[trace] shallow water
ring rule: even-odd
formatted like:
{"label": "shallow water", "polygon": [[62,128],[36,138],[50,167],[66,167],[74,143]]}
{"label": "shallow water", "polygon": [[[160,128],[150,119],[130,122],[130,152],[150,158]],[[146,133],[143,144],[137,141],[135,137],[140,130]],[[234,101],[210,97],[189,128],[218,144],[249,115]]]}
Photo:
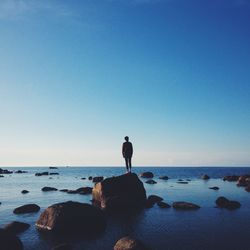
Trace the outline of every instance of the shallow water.
{"label": "shallow water", "polygon": [[[197,211],[177,211],[173,209],[162,209],[156,206],[150,209],[146,209],[136,214],[121,217],[117,216],[109,216],[107,228],[104,233],[94,239],[70,240],[76,250],[112,249],[118,239],[126,235],[133,236],[140,239],[153,249],[160,250],[206,250],[210,249],[249,250],[250,216],[250,194],[242,188],[237,187],[235,183],[224,182],[221,177],[232,174],[245,174],[250,173],[250,168],[169,168],[134,168],[134,172],[152,171],[155,175],[156,185],[144,184],[148,195],[156,194],[164,198],[167,203],[171,203],[175,201],[187,201],[194,202],[202,207]],[[23,243],[25,250],[47,250],[60,243],[60,239],[55,239],[39,233],[34,226],[41,212],[47,207],[55,203],[71,200],[90,203],[91,195],[67,194],[58,191],[52,192],[42,192],[41,188],[45,186],[60,188],[74,189],[84,186],[94,186],[90,180],[81,180],[81,177],[96,176],[103,176],[108,177],[123,174],[124,168],[98,168],[94,167],[76,168],[58,168],[57,169],[39,168],[7,168],[11,170],[28,170],[27,174],[12,174],[0,179],[0,215],[0,227],[14,220],[30,223],[30,228],[19,236]],[[215,208],[215,199],[220,196],[224,196],[230,199],[239,201],[242,205],[240,209],[233,211]],[[41,208],[40,212],[31,214],[19,215],[13,214],[13,209],[26,203],[37,203]],[[43,171],[58,172],[60,176],[47,176],[35,177],[34,173]],[[192,180],[187,184],[177,184],[176,182],[179,178]],[[208,174],[212,179],[205,181],[200,179],[201,174]],[[166,181],[157,178],[162,175],[167,175],[171,178]],[[211,185],[221,187],[218,191],[210,190]],[[31,192],[24,195],[20,192],[25,188]]]}

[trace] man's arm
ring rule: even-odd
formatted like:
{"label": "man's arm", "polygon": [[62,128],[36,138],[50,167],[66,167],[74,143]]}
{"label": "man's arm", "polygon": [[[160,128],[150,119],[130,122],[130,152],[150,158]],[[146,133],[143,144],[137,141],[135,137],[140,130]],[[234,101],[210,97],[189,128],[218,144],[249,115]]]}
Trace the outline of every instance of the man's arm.
{"label": "man's arm", "polygon": [[131,157],[133,154],[133,144],[131,142]]}
{"label": "man's arm", "polygon": [[122,154],[124,158],[124,152],[125,146],[123,142],[122,149]]}

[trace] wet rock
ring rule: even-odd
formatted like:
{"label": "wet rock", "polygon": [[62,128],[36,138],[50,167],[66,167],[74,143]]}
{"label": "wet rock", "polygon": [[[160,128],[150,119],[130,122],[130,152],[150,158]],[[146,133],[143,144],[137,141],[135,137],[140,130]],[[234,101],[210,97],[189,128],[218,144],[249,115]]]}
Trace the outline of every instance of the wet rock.
{"label": "wet rock", "polygon": [[49,167],[49,169],[58,169],[58,167],[51,167],[53,166]]}
{"label": "wet rock", "polygon": [[89,204],[70,201],[66,202],[58,203],[51,206],[44,210],[36,223],[37,228],[41,230],[55,232],[53,233],[65,234],[74,236],[79,235],[80,236],[94,235],[104,230],[106,225],[106,221],[104,212],[100,209]]}
{"label": "wet rock", "polygon": [[156,203],[161,201],[164,199],[162,197],[155,195],[151,195],[147,197],[149,198],[147,200],[153,203]]}
{"label": "wet rock", "polygon": [[209,189],[215,190],[219,190],[219,187],[215,186],[213,187],[209,187]]}
{"label": "wet rock", "polygon": [[92,194],[92,192],[93,188],[91,187],[81,187],[83,188],[79,188],[75,191],[77,191],[77,193],[82,194]]}
{"label": "wet rock", "polygon": [[160,176],[159,179],[166,180],[170,179],[169,178],[168,176]]}
{"label": "wet rock", "polygon": [[148,248],[140,241],[136,239],[129,237],[124,237],[122,238],[116,242],[115,247],[114,245],[114,250],[148,250]]}
{"label": "wet rock", "polygon": [[0,249],[3,250],[23,250],[23,246],[22,243],[19,238],[15,235],[11,233],[4,229],[0,229]]}
{"label": "wet rock", "polygon": [[93,177],[92,181],[95,183],[100,182],[105,178],[103,176],[99,176],[97,177]]}
{"label": "wet rock", "polygon": [[10,171],[6,169],[1,169],[0,167],[0,174],[12,174],[13,172],[14,171]]}
{"label": "wet rock", "polygon": [[49,175],[49,172],[42,172],[38,173],[35,173],[35,176],[45,176]]}
{"label": "wet rock", "polygon": [[227,176],[223,177],[223,181],[235,182],[238,181],[239,176],[235,175],[231,175],[233,176]]}
{"label": "wet rock", "polygon": [[18,170],[16,171],[14,172],[18,174],[29,173],[27,171]]}
{"label": "wet rock", "polygon": [[216,199],[218,200],[215,201],[217,205],[219,208],[223,208],[230,209],[230,210],[237,209],[241,207],[241,204],[239,202],[235,201],[228,200],[228,199],[222,196]]}
{"label": "wet rock", "polygon": [[154,206],[155,202],[152,201],[147,199],[144,206],[146,207],[144,208],[152,208]]}
{"label": "wet rock", "polygon": [[93,202],[97,205],[104,209],[117,210],[125,210],[132,209],[140,207],[143,207],[146,201],[146,192],[143,184],[135,173],[130,173],[119,176],[108,178],[96,184],[95,185],[92,192]]}
{"label": "wet rock", "polygon": [[145,178],[153,178],[154,176],[155,175],[151,172],[144,172],[140,174],[140,177]]}
{"label": "wet rock", "polygon": [[93,178],[94,177],[90,176],[89,175],[88,180],[92,180]]}
{"label": "wet rock", "polygon": [[176,181],[180,182],[185,181],[183,179],[179,179]]}
{"label": "wet rock", "polygon": [[17,209],[14,209],[13,213],[15,214],[19,214],[30,213],[37,212],[41,209],[40,208],[38,205],[34,204],[27,204],[22,206],[15,208]]}
{"label": "wet rock", "polygon": [[77,191],[75,190],[68,190],[67,193],[70,194],[77,194]]}
{"label": "wet rock", "polygon": [[250,183],[245,189],[247,192],[250,192]]}
{"label": "wet rock", "polygon": [[246,187],[249,185],[250,185],[250,175],[244,175],[239,177],[237,182],[237,186]]}
{"label": "wet rock", "polygon": [[56,191],[59,189],[52,187],[44,187],[40,190],[44,192],[52,191]]}
{"label": "wet rock", "polygon": [[49,173],[49,175],[58,175],[60,174],[56,172],[53,172]]}
{"label": "wet rock", "polygon": [[186,181],[178,181],[175,183],[182,184],[188,184],[188,182]]}
{"label": "wet rock", "polygon": [[73,249],[71,245],[67,244],[61,244],[59,245],[54,247],[50,250],[72,250]]}
{"label": "wet rock", "polygon": [[173,206],[173,208],[181,210],[193,210],[198,209],[201,207],[197,205],[189,202],[184,202],[180,201],[182,202],[174,202],[172,206]]}
{"label": "wet rock", "polygon": [[158,202],[157,201],[157,205],[161,208],[168,208],[172,207],[168,204],[162,201]]}
{"label": "wet rock", "polygon": [[80,179],[84,180],[87,178],[83,177]]}
{"label": "wet rock", "polygon": [[0,175],[0,179],[2,177],[4,177],[4,175]]}
{"label": "wet rock", "polygon": [[202,178],[200,179],[207,180],[211,178],[207,175],[205,174],[200,177]]}
{"label": "wet rock", "polygon": [[70,190],[66,189],[62,189],[58,191],[62,192],[68,192]]}
{"label": "wet rock", "polygon": [[157,182],[153,180],[148,180],[144,183],[151,184],[156,184]]}
{"label": "wet rock", "polygon": [[12,222],[4,226],[4,229],[13,234],[18,234],[23,232],[27,230],[30,226],[29,224],[21,222],[15,221],[13,222]]}
{"label": "wet rock", "polygon": [[24,194],[26,194],[30,192],[27,190],[22,190],[21,193]]}

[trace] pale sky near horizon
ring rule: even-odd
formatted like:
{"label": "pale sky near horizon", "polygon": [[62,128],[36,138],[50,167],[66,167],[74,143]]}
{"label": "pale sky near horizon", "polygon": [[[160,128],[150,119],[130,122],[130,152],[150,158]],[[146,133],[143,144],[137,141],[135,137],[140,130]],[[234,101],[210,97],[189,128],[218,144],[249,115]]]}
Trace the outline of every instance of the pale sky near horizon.
{"label": "pale sky near horizon", "polygon": [[128,135],[134,145],[134,153],[133,164],[139,166],[250,166],[250,0],[81,0],[0,0],[0,166],[44,166],[53,165],[66,166],[120,166],[124,164],[121,154],[121,147],[124,136]]}

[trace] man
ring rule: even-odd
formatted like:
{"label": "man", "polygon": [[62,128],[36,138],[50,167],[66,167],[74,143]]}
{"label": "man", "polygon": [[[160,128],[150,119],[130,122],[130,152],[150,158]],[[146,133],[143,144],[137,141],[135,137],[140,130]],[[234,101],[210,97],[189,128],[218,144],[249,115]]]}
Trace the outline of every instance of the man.
{"label": "man", "polygon": [[129,137],[127,136],[124,138],[125,140],[124,144],[123,142],[122,150],[122,154],[125,159],[126,166],[127,172],[127,173],[131,172],[131,160],[133,153],[133,147],[131,142],[129,142]]}

